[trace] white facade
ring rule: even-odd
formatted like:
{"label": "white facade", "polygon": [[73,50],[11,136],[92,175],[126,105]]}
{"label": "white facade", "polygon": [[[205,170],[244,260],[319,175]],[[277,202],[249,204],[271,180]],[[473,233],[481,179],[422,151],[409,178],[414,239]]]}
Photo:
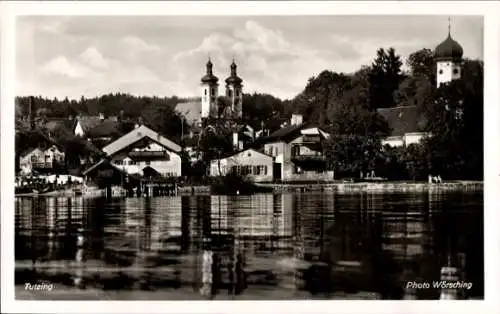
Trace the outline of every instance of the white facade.
{"label": "white facade", "polygon": [[74,133],[75,136],[79,136],[83,137],[84,135],[83,127],[81,125],[80,121],[77,121],[75,126]]}
{"label": "white facade", "polygon": [[19,163],[22,174],[30,174],[34,168],[40,168],[49,169],[53,168],[53,163],[56,162],[63,163],[65,158],[65,154],[58,149],[54,144],[50,148],[44,149],[36,148],[21,156],[20,157],[20,163]]}
{"label": "white facade", "polygon": [[461,66],[459,62],[455,62],[450,60],[436,62],[437,68],[436,79],[437,83],[437,87],[444,83],[448,83],[461,77]]}
{"label": "white facade", "polygon": [[392,147],[396,147],[407,146],[411,144],[416,144],[420,143],[423,138],[428,134],[424,132],[414,132],[412,133],[407,133],[402,136],[391,136],[386,138],[381,141],[382,142],[382,146],[388,145]]}
{"label": "white facade", "polygon": [[208,118],[212,112],[213,113],[216,108],[218,93],[218,84],[208,83],[201,83],[201,96],[202,94],[201,103],[201,118]]}
{"label": "white facade", "polygon": [[237,118],[242,118],[242,85],[238,85],[230,84],[226,86],[226,97],[230,103],[231,105],[231,110],[235,113]]}
{"label": "white facade", "polygon": [[273,178],[273,158],[269,156],[252,149],[248,149],[226,158],[214,160],[211,161],[210,168],[210,176],[223,176],[233,172],[247,176],[255,182],[270,182]]}
{"label": "white facade", "polygon": [[148,167],[153,169],[163,176],[171,176],[176,177],[181,176],[181,156],[180,158],[181,147],[148,128],[144,126],[140,126],[103,148],[103,151],[111,158],[111,164],[125,171],[130,174],[135,174],[144,175],[143,170]]}

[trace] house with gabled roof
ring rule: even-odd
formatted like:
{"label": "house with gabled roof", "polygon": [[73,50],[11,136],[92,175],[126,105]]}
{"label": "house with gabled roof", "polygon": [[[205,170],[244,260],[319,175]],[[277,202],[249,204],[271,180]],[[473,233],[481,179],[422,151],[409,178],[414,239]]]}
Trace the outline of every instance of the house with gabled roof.
{"label": "house with gabled roof", "polygon": [[400,107],[386,108],[380,108],[376,111],[387,121],[390,132],[388,136],[382,140],[382,145],[388,145],[392,147],[409,146],[407,145],[419,143],[427,134],[425,130],[427,121],[423,114],[418,109],[416,106],[398,106]]}
{"label": "house with gabled roof", "polygon": [[256,182],[269,182],[273,181],[273,157],[265,154],[254,149],[247,149],[232,154],[224,158],[213,160],[211,160],[210,167],[210,176],[224,176],[230,174],[235,174],[247,177]]}
{"label": "house with gabled roof", "polygon": [[40,130],[34,130],[29,134],[31,142],[23,147],[16,147],[17,154],[16,155],[19,159],[19,169],[22,174],[30,174],[34,172],[52,173],[52,172],[61,170],[65,163],[65,156],[64,149],[57,143]]}
{"label": "house with gabled roof", "polygon": [[273,175],[275,180],[286,182],[305,181],[332,181],[334,177],[333,171],[327,171],[326,159],[323,153],[322,146],[324,141],[328,139],[330,135],[318,126],[303,122],[301,115],[292,115],[291,123],[272,133],[268,136],[259,139],[258,142],[264,153],[274,158]]}
{"label": "house with gabled roof", "polygon": [[177,177],[181,176],[181,146],[147,127],[142,124],[131,131],[105,146],[102,150],[106,155],[106,159],[115,167],[120,169],[130,175],[172,177]]}

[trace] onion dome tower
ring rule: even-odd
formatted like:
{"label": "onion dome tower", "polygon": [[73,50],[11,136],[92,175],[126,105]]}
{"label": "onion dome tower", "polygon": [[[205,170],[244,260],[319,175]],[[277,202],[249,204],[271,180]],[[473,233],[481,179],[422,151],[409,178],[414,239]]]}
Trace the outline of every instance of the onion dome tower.
{"label": "onion dome tower", "polygon": [[449,20],[448,33],[448,37],[435,48],[434,56],[436,63],[436,75],[437,87],[444,83],[448,83],[461,77],[461,66],[463,53],[463,49],[460,44],[451,37],[450,26],[450,22]]}
{"label": "onion dome tower", "polygon": [[242,109],[242,100],[243,96],[242,93],[242,89],[243,85],[242,84],[243,80],[237,75],[237,66],[233,58],[233,62],[230,66],[230,76],[225,80],[226,84],[226,96],[229,101],[232,110],[235,114],[236,118],[242,118],[243,114]]}
{"label": "onion dome tower", "polygon": [[201,105],[201,118],[207,118],[212,115],[216,112],[216,105],[218,94],[218,79],[213,73],[213,66],[210,57],[206,65],[206,73],[201,79]]}

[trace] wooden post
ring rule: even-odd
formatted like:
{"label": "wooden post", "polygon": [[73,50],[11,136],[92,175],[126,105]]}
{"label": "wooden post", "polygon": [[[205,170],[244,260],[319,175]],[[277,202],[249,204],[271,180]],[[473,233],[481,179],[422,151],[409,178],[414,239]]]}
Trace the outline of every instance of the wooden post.
{"label": "wooden post", "polygon": [[212,270],[213,262],[213,251],[204,249],[202,255],[202,287],[201,285],[200,293],[207,298],[211,298],[213,289],[213,274]]}
{"label": "wooden post", "polygon": [[83,288],[83,269],[84,263],[83,258],[84,250],[83,245],[84,247],[84,239],[83,230],[81,227],[79,230],[78,228],[76,243],[77,249],[75,258],[76,266],[76,272],[75,276],[74,281],[75,286],[79,288]]}

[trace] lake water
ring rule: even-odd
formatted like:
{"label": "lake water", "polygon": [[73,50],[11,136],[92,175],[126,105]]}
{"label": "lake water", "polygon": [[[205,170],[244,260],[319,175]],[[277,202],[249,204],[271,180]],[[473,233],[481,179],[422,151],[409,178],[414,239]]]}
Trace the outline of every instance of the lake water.
{"label": "lake water", "polygon": [[[65,198],[16,198],[15,203],[15,221],[16,297],[35,299],[152,299],[160,300],[233,299],[358,299],[364,298],[401,299],[413,294],[414,299],[438,299],[440,290],[430,288],[411,292],[405,288],[408,281],[427,282],[440,279],[440,269],[448,263],[461,266],[464,281],[474,284],[465,293],[468,298],[484,298],[483,225],[483,193],[355,194],[337,194],[330,192],[263,194],[248,196],[195,196],[115,199]],[[53,291],[26,291],[26,283],[53,284]]]}

